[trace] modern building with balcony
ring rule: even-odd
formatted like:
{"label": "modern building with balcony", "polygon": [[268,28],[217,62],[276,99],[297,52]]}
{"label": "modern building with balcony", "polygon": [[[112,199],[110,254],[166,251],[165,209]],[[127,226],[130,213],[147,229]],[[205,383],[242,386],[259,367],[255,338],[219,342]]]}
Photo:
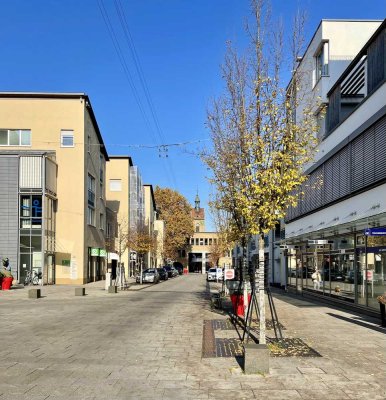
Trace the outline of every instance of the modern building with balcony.
{"label": "modern building with balcony", "polygon": [[[311,94],[318,93],[327,108],[326,118],[320,119],[319,146],[314,161],[304,168],[308,178],[299,191],[298,205],[289,209],[285,221],[285,241],[281,243],[283,247],[281,260],[286,272],[286,286],[303,295],[324,296],[334,301],[371,311],[378,309],[377,296],[386,292],[386,78],[386,21],[340,21],[333,20],[321,22],[297,70],[307,69],[311,71],[303,87],[308,87]],[[316,270],[321,274],[317,284],[313,278]],[[281,245],[278,240],[274,246]]]}

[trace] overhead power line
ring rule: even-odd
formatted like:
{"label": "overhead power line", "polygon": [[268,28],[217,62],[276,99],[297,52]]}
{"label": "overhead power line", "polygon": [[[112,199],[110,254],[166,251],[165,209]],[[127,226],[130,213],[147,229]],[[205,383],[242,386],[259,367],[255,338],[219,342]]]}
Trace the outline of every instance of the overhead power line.
{"label": "overhead power line", "polygon": [[[109,15],[104,5],[103,0],[98,0],[98,5],[109,34],[120,62],[123,68],[125,76],[128,81],[136,102],[143,118],[152,136],[155,143],[165,142],[152,99],[148,87],[130,31],[124,11],[124,10],[120,1],[114,0],[119,20],[124,33],[125,40],[129,48],[140,83],[156,130],[156,135],[149,120],[149,119],[142,102],[141,97],[137,89],[132,75],[128,66],[113,25],[111,22]],[[175,186],[177,186],[176,180],[170,164],[166,162],[163,166],[168,179],[172,181]]]}

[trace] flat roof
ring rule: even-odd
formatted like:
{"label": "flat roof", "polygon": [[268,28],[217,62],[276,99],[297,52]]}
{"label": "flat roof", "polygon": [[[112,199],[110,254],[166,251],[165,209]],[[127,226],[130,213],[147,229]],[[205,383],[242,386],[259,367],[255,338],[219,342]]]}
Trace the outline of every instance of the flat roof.
{"label": "flat roof", "polygon": [[127,159],[129,161],[129,165],[132,166],[133,166],[132,158],[131,156],[121,155],[111,155],[109,156],[110,160],[119,159]]}
{"label": "flat roof", "polygon": [[97,122],[90,100],[87,94],[83,93],[78,93],[74,92],[70,93],[51,92],[0,92],[0,98],[25,98],[54,99],[77,99],[81,98],[85,100],[85,106],[89,113],[91,119],[99,141],[101,145],[101,151],[104,155],[106,160],[108,161],[109,157]]}

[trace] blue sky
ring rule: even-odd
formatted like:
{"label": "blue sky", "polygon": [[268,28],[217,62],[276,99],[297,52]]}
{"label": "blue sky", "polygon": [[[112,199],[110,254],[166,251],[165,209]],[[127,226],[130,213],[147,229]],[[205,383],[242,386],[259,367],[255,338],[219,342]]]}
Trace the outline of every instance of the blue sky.
{"label": "blue sky", "polygon": [[[108,14],[137,94],[138,102],[128,80],[110,37],[97,0],[32,0],[0,1],[2,20],[0,27],[1,57],[0,68],[0,91],[84,92],[89,95],[109,154],[129,154],[141,170],[144,182],[178,189],[192,204],[197,190],[205,208],[210,189],[205,177],[208,172],[194,154],[203,142],[182,147],[169,147],[168,157],[160,157],[157,149],[128,147],[134,145],[158,145],[208,139],[208,132],[205,127],[206,111],[211,99],[221,93],[222,85],[219,67],[223,59],[227,39],[241,46],[246,42],[243,27],[245,17],[249,15],[249,0],[120,0],[142,69],[153,107],[149,108],[113,0],[102,0]],[[309,40],[322,18],[381,19],[386,18],[386,0],[359,1],[355,0],[272,0],[273,14],[288,22],[299,7],[306,10],[308,16],[306,35]],[[152,112],[157,116],[159,130],[155,124]],[[213,228],[208,217],[207,228]]]}

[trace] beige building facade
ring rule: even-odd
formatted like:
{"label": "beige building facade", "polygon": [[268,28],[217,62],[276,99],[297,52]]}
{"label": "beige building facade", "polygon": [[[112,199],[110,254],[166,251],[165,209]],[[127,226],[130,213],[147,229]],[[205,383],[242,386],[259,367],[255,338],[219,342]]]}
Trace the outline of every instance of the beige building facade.
{"label": "beige building facade", "polygon": [[39,274],[41,283],[81,284],[103,278],[106,265],[105,232],[106,227],[105,180],[105,170],[108,157],[98,125],[88,96],[82,93],[63,94],[43,93],[0,93],[0,162],[2,186],[10,200],[1,208],[2,220],[8,223],[8,241],[0,240],[0,252],[2,257],[10,255],[13,275],[21,283],[30,274]]}
{"label": "beige building facade", "polygon": [[[144,190],[144,218],[144,226],[146,230],[150,237],[154,238],[154,243],[157,243],[156,239],[157,241],[155,230],[155,221],[157,220],[156,205],[155,199],[154,197],[153,186],[149,184],[146,184],[143,186]],[[146,254],[144,258],[144,267],[148,268],[157,267],[157,257],[156,250],[154,247],[154,250]]]}
{"label": "beige building facade", "polygon": [[[126,278],[130,275],[130,249],[128,248],[126,239],[129,233],[130,225],[130,169],[133,165],[131,157],[127,156],[110,156],[110,159],[106,166],[106,197],[107,205],[117,217],[117,232],[115,240],[115,250],[109,252],[108,257],[109,264],[113,269],[117,267],[119,261],[124,268]],[[114,277],[116,272],[112,271]]]}
{"label": "beige building facade", "polygon": [[193,220],[194,232],[193,236],[189,240],[187,253],[184,261],[188,266],[189,272],[200,273],[204,273],[217,262],[219,267],[230,267],[232,262],[229,251],[225,251],[218,260],[215,260],[214,254],[218,252],[219,247],[219,236],[217,232],[205,232],[205,209],[200,207],[200,200],[197,193],[195,200],[195,207],[191,209],[191,215]]}

